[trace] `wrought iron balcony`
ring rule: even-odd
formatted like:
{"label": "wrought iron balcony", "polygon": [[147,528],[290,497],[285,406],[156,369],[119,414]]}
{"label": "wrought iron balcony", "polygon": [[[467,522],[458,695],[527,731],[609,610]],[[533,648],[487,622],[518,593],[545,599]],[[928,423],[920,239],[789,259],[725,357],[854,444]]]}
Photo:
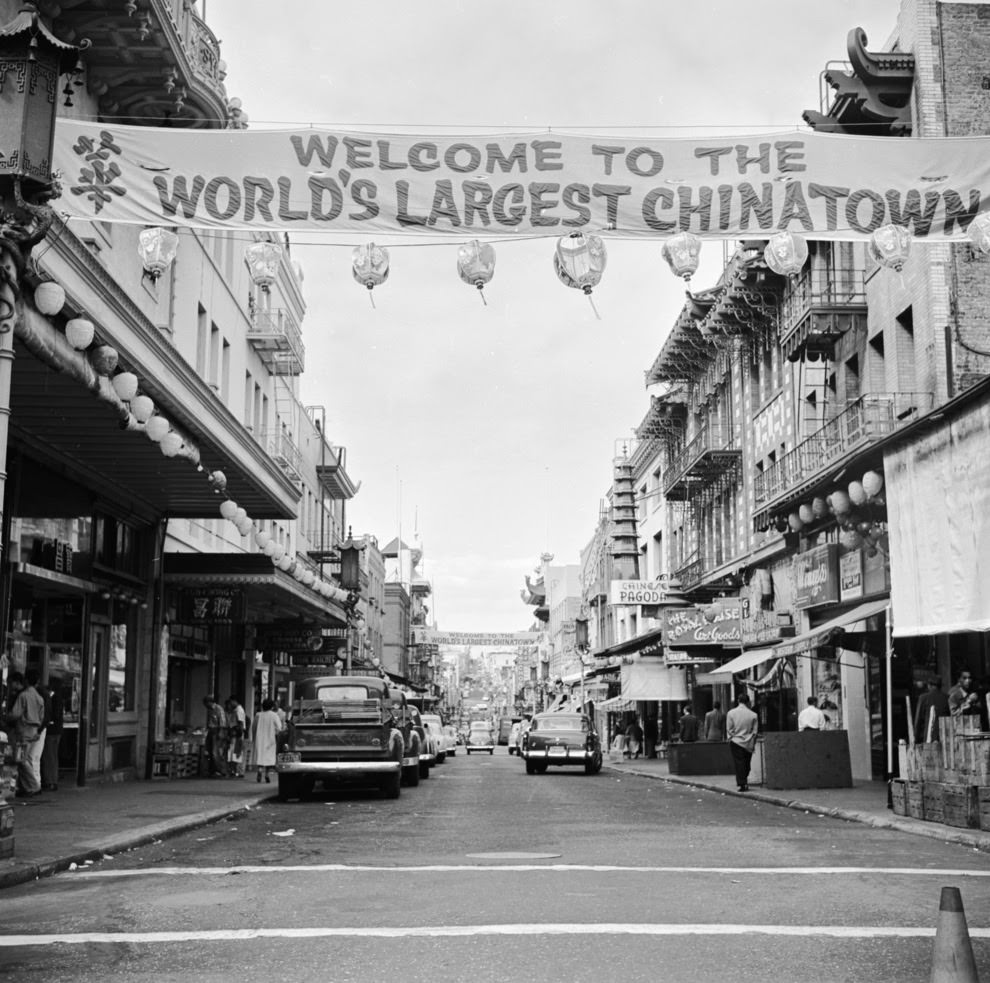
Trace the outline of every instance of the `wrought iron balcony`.
{"label": "wrought iron balcony", "polygon": [[793,361],[805,354],[812,358],[824,355],[831,357],[835,342],[856,324],[858,319],[865,319],[867,310],[864,276],[862,269],[836,269],[818,265],[811,265],[795,278],[789,281],[782,297],[779,322],[780,344],[784,356]]}
{"label": "wrought iron balcony", "polygon": [[703,488],[720,476],[738,467],[741,459],[741,432],[739,426],[711,426],[702,429],[672,455],[670,463],[664,474],[664,494],[669,501],[684,501],[689,499],[691,491]]}
{"label": "wrought iron balcony", "polygon": [[288,434],[282,430],[270,430],[261,432],[260,441],[271,458],[290,479],[296,482],[302,482],[302,455],[300,450]]}
{"label": "wrought iron balcony", "polygon": [[273,375],[299,375],[304,371],[305,351],[299,326],[289,311],[281,308],[265,310],[255,310],[252,314],[248,335],[249,342],[262,359]]}
{"label": "wrought iron balcony", "polygon": [[754,491],[756,507],[765,506],[820,474],[846,455],[870,444],[919,418],[932,408],[934,399],[933,393],[904,392],[867,394],[850,403],[837,415],[764,472],[756,476]]}

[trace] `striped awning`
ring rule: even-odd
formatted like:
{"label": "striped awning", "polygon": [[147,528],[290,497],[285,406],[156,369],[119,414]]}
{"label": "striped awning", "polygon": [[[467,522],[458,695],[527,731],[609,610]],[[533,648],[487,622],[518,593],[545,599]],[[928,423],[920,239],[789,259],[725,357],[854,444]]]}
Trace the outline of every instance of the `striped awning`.
{"label": "striped awning", "polygon": [[621,712],[635,710],[636,706],[635,702],[619,696],[599,702],[596,706],[599,711]]}

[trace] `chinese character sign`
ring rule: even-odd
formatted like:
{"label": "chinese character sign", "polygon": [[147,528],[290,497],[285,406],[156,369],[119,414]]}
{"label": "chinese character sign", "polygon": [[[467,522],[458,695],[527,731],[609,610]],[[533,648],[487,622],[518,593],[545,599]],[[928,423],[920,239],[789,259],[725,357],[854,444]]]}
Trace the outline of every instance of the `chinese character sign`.
{"label": "chinese character sign", "polygon": [[243,592],[236,589],[212,587],[190,588],[182,590],[180,607],[182,621],[187,624],[231,624],[243,622],[245,616]]}

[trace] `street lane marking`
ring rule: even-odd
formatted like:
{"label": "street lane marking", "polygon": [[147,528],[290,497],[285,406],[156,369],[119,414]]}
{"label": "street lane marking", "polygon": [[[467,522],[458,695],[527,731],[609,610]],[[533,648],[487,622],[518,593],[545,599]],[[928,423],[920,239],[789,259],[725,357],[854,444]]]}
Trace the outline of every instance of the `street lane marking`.
{"label": "street lane marking", "polygon": [[[560,924],[528,924],[388,927],[330,927],[215,930],[211,931],[119,932],[0,936],[0,948],[34,947],[55,944],[149,944],[221,942],[261,939],[364,938],[396,939],[415,938],[469,938],[485,936],[580,936],[604,935],[625,936],[738,936],[825,937],[843,939],[910,938],[934,938],[936,929],[926,927],[709,924],[632,924],[612,923],[598,924],[564,923]],[[990,939],[990,928],[969,928],[971,938]]]}
{"label": "street lane marking", "polygon": [[226,867],[162,867],[119,870],[85,868],[73,871],[71,875],[86,879],[155,876],[219,876],[233,874],[338,873],[365,872],[382,873],[570,872],[667,874],[674,873],[729,875],[749,874],[764,875],[851,875],[920,876],[990,878],[990,870],[917,868],[841,867],[708,867],[541,864],[455,865],[411,865],[391,866],[335,864],[311,865],[241,865]]}

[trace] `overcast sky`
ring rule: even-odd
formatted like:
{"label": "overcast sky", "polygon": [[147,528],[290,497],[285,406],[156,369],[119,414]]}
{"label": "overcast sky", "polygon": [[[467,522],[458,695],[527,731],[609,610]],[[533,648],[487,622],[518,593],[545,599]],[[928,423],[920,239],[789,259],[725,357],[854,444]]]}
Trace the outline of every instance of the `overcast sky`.
{"label": "overcast sky", "polygon": [[[448,631],[525,631],[533,619],[518,593],[545,550],[559,563],[575,563],[594,532],[610,482],[612,456],[649,409],[643,380],[683,303],[684,287],[661,259],[659,241],[608,241],[608,267],[594,295],[600,321],[581,292],[563,287],[552,270],[556,233],[544,239],[497,243],[496,276],[485,290],[488,306],[456,274],[457,242],[377,237],[391,252],[390,279],[370,296],[351,276],[351,251],[358,240],[339,235],[295,237],[292,251],[304,268],[306,371],[301,384],[304,403],[326,406],[330,440],[347,448],[347,470],[361,486],[347,513],[355,533],[373,533],[383,546],[400,532],[407,542],[419,531],[438,627]],[[229,95],[240,97],[253,129],[294,124],[439,135],[553,128],[598,135],[693,136],[801,128],[801,111],[819,107],[819,77],[828,62],[846,60],[846,35],[861,26],[874,50],[882,47],[894,29],[899,0],[835,0],[823,4],[778,0],[677,3],[667,0],[427,0],[380,0],[366,4],[304,0],[205,0],[206,20],[222,42]],[[711,286],[722,268],[723,246],[708,243],[693,287]]]}

